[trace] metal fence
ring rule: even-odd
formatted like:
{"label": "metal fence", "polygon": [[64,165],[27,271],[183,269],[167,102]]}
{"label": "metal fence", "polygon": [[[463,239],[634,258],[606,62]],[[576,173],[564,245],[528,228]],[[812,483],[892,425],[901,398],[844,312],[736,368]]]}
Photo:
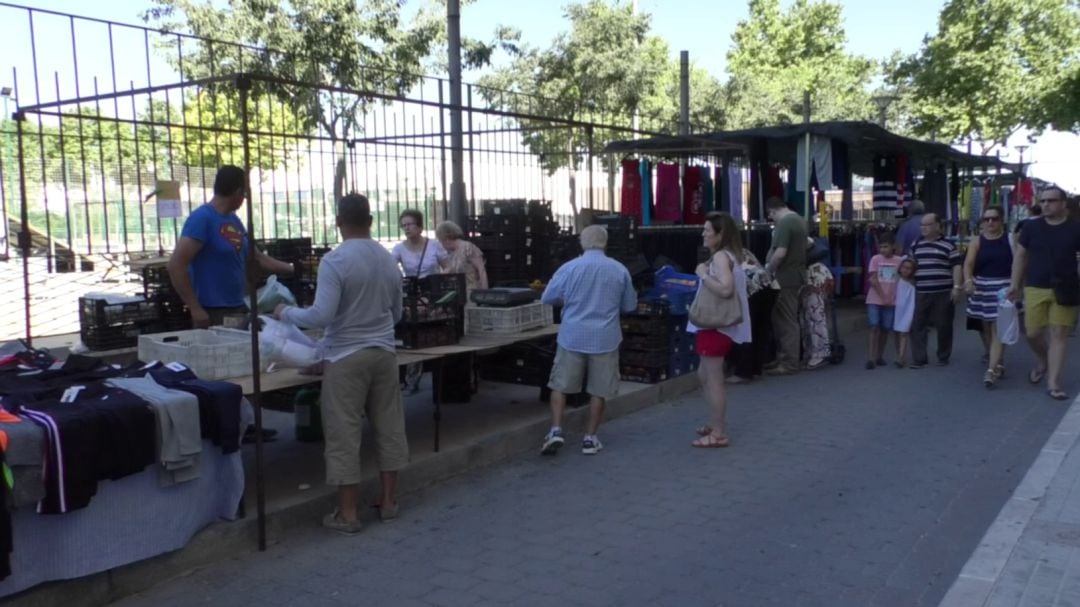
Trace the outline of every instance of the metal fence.
{"label": "metal fence", "polygon": [[[387,243],[401,240],[397,218],[406,207],[423,210],[428,230],[447,217],[450,147],[449,81],[439,78],[364,69],[365,86],[353,89],[249,72],[283,59],[276,50],[0,3],[0,29],[7,27],[14,61],[11,90],[0,89],[6,112],[0,127],[0,202],[5,220],[0,229],[0,278],[13,288],[23,282],[22,302],[10,297],[0,312],[0,339],[78,331],[77,296],[88,290],[136,292],[139,283],[126,264],[133,258],[170,253],[189,211],[211,198],[213,176],[221,164],[245,165],[245,146],[251,179],[252,236],[259,239],[308,237],[319,247],[336,244],[333,201],[347,190],[368,194],[375,216],[374,237]],[[487,199],[548,200],[562,225],[571,226],[576,208],[617,209],[616,159],[596,155],[608,139],[632,137],[631,117],[592,107],[573,111],[574,118],[546,115],[554,101],[474,85],[463,86],[465,188],[472,213]],[[642,117],[638,133],[648,136],[676,131],[675,117]]]}

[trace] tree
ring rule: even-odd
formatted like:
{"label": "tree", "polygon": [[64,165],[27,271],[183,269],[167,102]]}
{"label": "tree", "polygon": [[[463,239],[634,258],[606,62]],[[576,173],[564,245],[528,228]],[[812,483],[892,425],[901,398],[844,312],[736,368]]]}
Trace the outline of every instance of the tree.
{"label": "tree", "polygon": [[[171,122],[180,125],[171,127],[176,145],[180,146],[186,163],[190,166],[203,167],[217,167],[225,164],[244,165],[243,142],[240,135],[241,123],[238,100],[230,96],[219,96],[207,91],[200,91],[187,96],[182,108],[183,120]],[[249,130],[254,134],[249,137],[249,152],[252,166],[268,171],[281,166],[295,153],[296,141],[301,135],[302,129],[293,105],[282,103],[268,95],[257,99],[248,99]],[[301,147],[306,147],[306,140]]]}
{"label": "tree", "polygon": [[[669,48],[662,39],[649,35],[650,17],[646,14],[635,15],[629,4],[590,0],[584,3],[566,6],[564,12],[571,25],[570,31],[559,35],[546,50],[522,46],[510,65],[482,78],[480,92],[489,103],[498,108],[531,116],[518,119],[524,144],[540,157],[542,166],[552,173],[561,168],[570,168],[571,205],[576,215],[578,206],[574,195],[577,169],[588,153],[588,135],[584,127],[562,125],[545,117],[629,128],[635,111],[641,116],[641,130],[673,132],[677,129],[678,109],[678,65],[671,61]],[[628,131],[601,128],[593,131],[593,149],[601,147],[606,139],[629,137]],[[694,70],[693,79],[704,88],[718,86],[703,70]],[[717,111],[701,105],[694,114],[703,120],[714,117]]]}
{"label": "tree", "polygon": [[842,7],[830,1],[795,0],[786,12],[781,11],[780,0],[749,0],[749,18],[739,22],[733,35],[733,45],[727,55],[730,78],[726,86],[726,110],[728,126],[732,128],[747,128],[802,122],[804,91],[811,91],[812,120],[865,120],[873,116],[873,106],[867,88],[875,71],[875,63],[870,59],[850,54],[845,50],[846,34],[842,24]]}
{"label": "tree", "polygon": [[937,34],[925,38],[921,51],[891,69],[887,76],[892,84],[909,90],[913,101],[913,120],[916,131],[924,135],[936,133],[942,139],[954,142],[971,139],[979,142],[984,154],[1024,126],[1038,132],[1049,126],[1077,129],[1079,125],[1077,75],[1080,68],[1080,0],[948,0],[940,15]]}

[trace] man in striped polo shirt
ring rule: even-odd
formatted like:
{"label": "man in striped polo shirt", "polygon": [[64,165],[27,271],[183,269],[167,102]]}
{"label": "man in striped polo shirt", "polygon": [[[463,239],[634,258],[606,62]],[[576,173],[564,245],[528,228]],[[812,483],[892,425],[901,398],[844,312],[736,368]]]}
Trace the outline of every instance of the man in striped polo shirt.
{"label": "man in striped polo shirt", "polygon": [[956,246],[944,237],[942,224],[936,212],[923,215],[920,225],[921,237],[912,247],[910,256],[914,258],[918,265],[915,281],[916,289],[916,306],[911,335],[913,369],[923,369],[928,363],[928,339],[930,327],[937,331],[937,363],[942,366],[947,365],[951,354],[953,337],[954,305],[960,299],[962,291],[962,257]]}

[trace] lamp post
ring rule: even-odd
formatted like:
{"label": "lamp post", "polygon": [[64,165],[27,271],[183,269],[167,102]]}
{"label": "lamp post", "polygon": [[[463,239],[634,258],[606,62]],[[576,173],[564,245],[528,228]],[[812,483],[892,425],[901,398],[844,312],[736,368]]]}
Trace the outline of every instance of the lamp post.
{"label": "lamp post", "polygon": [[882,128],[886,128],[887,110],[890,105],[900,97],[894,94],[884,94],[872,97],[872,101],[877,105],[879,112],[879,123]]}

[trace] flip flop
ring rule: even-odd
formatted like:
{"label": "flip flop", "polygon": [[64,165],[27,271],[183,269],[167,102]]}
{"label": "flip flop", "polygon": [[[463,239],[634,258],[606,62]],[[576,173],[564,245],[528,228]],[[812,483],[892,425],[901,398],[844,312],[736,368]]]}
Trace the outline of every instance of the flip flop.
{"label": "flip flop", "polygon": [[727,436],[717,436],[714,434],[708,434],[692,442],[692,446],[696,448],[726,448],[731,444]]}
{"label": "flip flop", "polygon": [[1029,372],[1028,380],[1030,384],[1037,384],[1041,382],[1045,376],[1047,370],[1033,369]]}
{"label": "flip flop", "polygon": [[704,437],[712,434],[713,430],[710,426],[706,425],[697,428],[695,431],[697,435]]}
{"label": "flip flop", "polygon": [[1059,389],[1052,389],[1047,391],[1048,395],[1052,398],[1056,400],[1063,401],[1068,399],[1068,395],[1063,391]]}

